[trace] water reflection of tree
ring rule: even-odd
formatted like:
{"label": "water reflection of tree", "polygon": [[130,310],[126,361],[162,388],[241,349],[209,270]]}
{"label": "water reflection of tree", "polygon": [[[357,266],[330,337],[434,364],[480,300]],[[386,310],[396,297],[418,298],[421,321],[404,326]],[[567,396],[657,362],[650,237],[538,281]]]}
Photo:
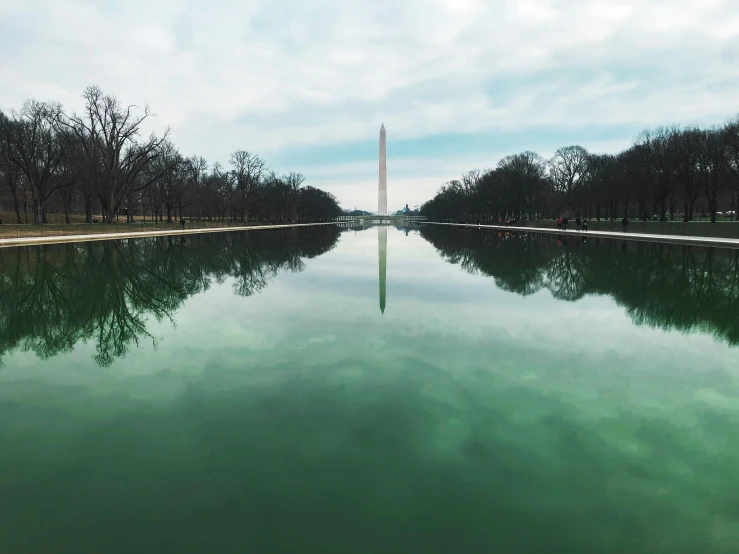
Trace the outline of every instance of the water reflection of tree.
{"label": "water reflection of tree", "polygon": [[666,329],[701,330],[728,341],[732,345],[739,344],[739,315],[736,309],[739,299],[739,251],[660,243],[631,242],[579,237],[556,238],[551,235],[503,233],[474,229],[454,229],[426,226],[421,231],[423,237],[434,245],[446,261],[459,265],[469,271],[493,277],[497,286],[508,291],[527,296],[545,288],[557,299],[573,301],[588,295],[609,295],[624,308],[635,323]]}
{"label": "water reflection of tree", "polygon": [[158,321],[169,319],[174,323],[173,314],[187,298],[229,278],[233,278],[235,294],[249,296],[265,288],[272,278],[282,271],[300,272],[304,269],[303,258],[313,258],[333,248],[341,231],[332,226],[307,229],[290,229],[249,233],[202,234],[185,237],[167,237],[4,249],[0,249],[0,356],[17,348],[33,352],[43,359],[71,350],[80,340],[93,340],[96,345],[96,362],[104,367],[123,355],[142,338],[155,339],[146,331],[146,321],[152,317]]}

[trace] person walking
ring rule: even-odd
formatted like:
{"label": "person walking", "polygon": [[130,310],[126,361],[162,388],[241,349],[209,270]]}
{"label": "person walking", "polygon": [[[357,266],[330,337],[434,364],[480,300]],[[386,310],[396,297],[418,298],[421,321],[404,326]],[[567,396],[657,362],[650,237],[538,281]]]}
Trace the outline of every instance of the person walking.
{"label": "person walking", "polygon": [[579,216],[576,219],[576,227],[579,232],[581,230],[582,220]]}
{"label": "person walking", "polygon": [[588,229],[588,224],[586,219],[583,219],[582,222],[582,229],[583,231],[587,231]]}
{"label": "person walking", "polygon": [[563,229],[566,230],[568,229],[568,217],[565,216],[563,219]]}
{"label": "person walking", "polygon": [[622,225],[624,233],[625,232],[627,232],[629,223],[628,217],[624,217],[622,220]]}
{"label": "person walking", "polygon": [[561,216],[557,218],[556,223],[557,229],[560,230],[562,229],[563,222],[563,218]]}

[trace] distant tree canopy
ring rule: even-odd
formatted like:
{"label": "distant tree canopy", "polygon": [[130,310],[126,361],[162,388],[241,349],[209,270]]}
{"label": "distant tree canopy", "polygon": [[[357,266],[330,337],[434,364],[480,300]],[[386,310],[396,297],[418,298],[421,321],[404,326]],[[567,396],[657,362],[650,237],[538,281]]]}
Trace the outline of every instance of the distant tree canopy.
{"label": "distant tree canopy", "polygon": [[594,154],[577,145],[560,148],[549,161],[530,151],[502,158],[495,169],[470,171],[457,180],[446,182],[433,198],[421,206],[421,214],[433,219],[476,219],[489,220],[506,219],[529,220],[554,218],[561,215],[578,216],[601,219],[627,216],[652,217],[656,215],[660,220],[673,219],[678,216],[685,221],[708,214],[715,223],[720,210],[726,210],[735,218],[739,208],[739,116],[722,127],[700,128],[663,127],[643,131],[628,149],[617,154]]}
{"label": "distant tree canopy", "polygon": [[228,169],[196,155],[185,157],[169,139],[169,128],[161,135],[142,136],[142,127],[151,114],[149,107],[124,106],[115,96],[106,94],[96,85],[84,90],[85,107],[81,113],[66,114],[58,103],[27,100],[19,111],[0,112],[0,201],[14,212],[18,224],[30,218],[35,223],[46,223],[49,211],[64,213],[68,224],[74,211],[83,211],[89,224],[96,209],[108,223],[123,214],[130,222],[136,214],[169,221],[181,217],[194,217],[209,220],[289,220],[314,221],[334,218],[342,213],[337,200],[332,194],[304,184],[303,174],[293,172],[280,175],[268,169],[265,161],[252,152],[237,150],[230,155]]}

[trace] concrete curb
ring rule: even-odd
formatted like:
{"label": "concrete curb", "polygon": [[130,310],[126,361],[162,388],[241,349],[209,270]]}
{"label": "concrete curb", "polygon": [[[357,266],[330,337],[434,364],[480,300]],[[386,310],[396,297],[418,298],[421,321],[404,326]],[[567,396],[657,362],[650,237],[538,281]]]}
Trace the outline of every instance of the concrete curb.
{"label": "concrete curb", "polygon": [[0,248],[11,247],[79,242],[109,240],[120,240],[125,239],[177,235],[256,230],[314,226],[331,225],[336,225],[338,222],[329,222],[325,223],[315,223],[248,226],[188,229],[179,230],[143,231],[111,233],[39,237],[28,237],[4,239],[0,239]]}
{"label": "concrete curb", "polygon": [[669,243],[730,248],[739,248],[739,239],[676,235],[663,235],[639,233],[599,231],[560,230],[547,228],[467,224],[430,222],[426,221],[424,224],[493,229],[508,231],[519,231],[548,234],[587,237],[595,237],[635,241]]}

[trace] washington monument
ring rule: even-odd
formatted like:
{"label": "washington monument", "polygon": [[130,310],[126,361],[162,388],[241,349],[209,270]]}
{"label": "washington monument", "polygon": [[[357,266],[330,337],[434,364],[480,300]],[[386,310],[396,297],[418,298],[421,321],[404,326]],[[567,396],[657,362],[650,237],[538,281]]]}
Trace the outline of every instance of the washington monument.
{"label": "washington monument", "polygon": [[378,215],[384,216],[387,215],[387,185],[386,162],[386,135],[385,128],[383,123],[380,130],[379,170],[378,203]]}

